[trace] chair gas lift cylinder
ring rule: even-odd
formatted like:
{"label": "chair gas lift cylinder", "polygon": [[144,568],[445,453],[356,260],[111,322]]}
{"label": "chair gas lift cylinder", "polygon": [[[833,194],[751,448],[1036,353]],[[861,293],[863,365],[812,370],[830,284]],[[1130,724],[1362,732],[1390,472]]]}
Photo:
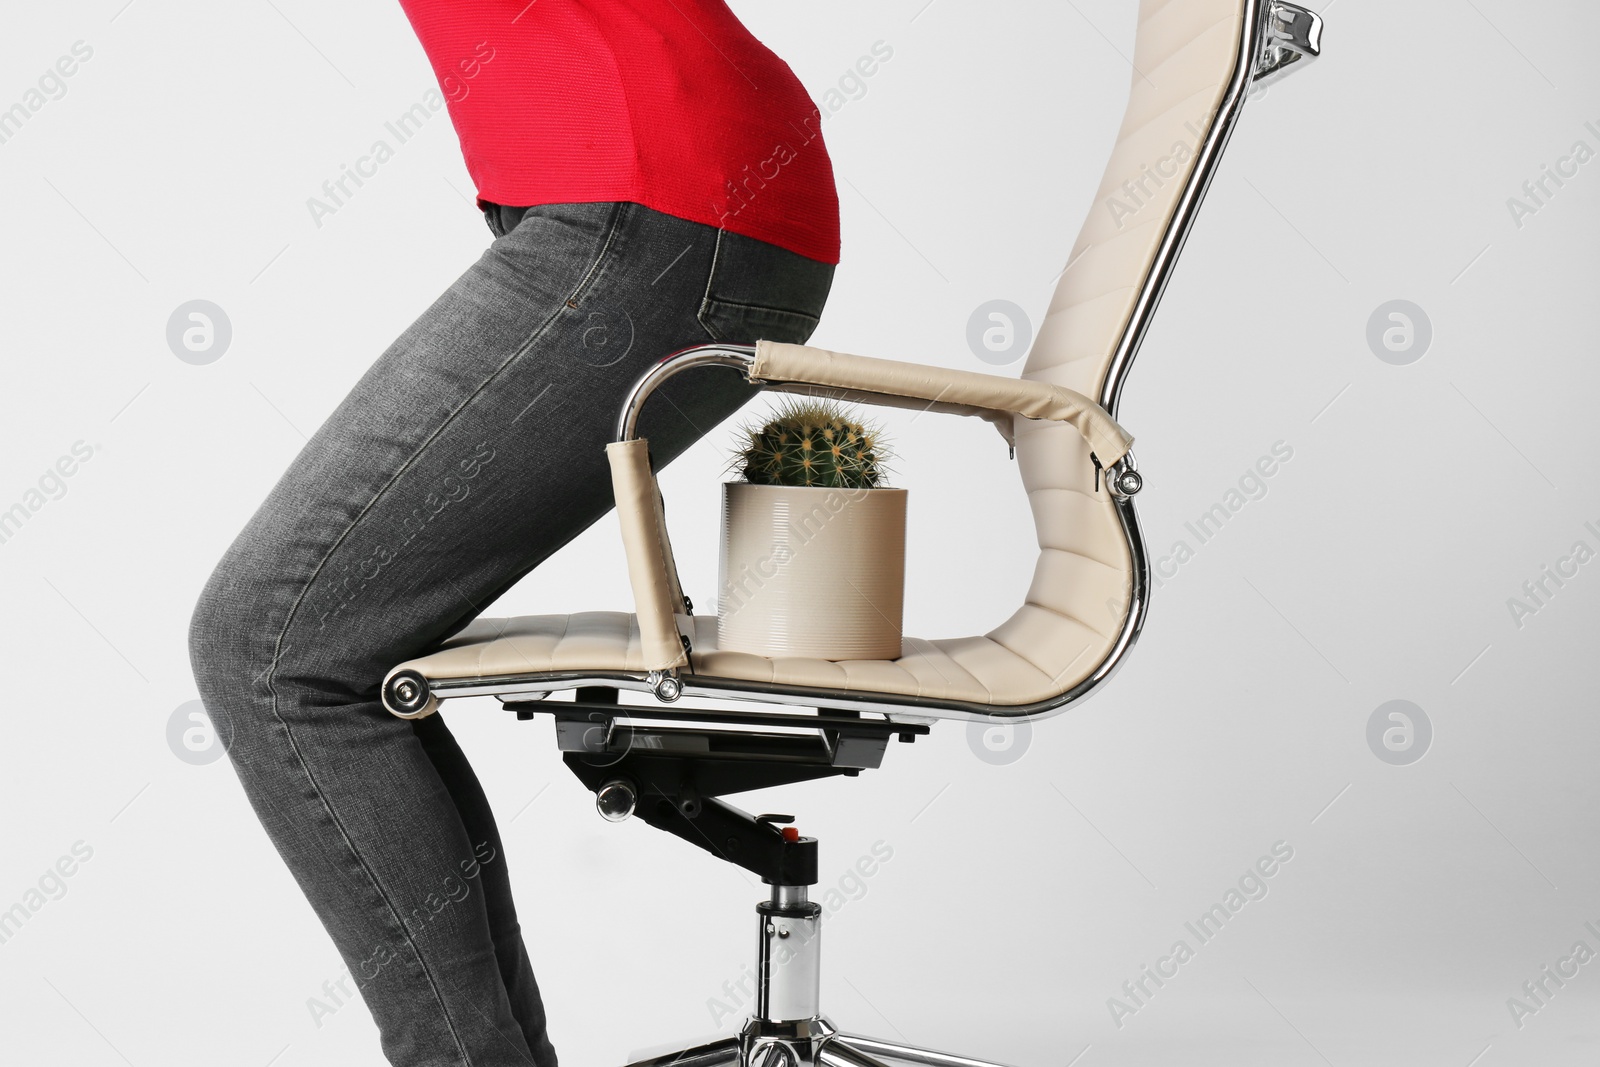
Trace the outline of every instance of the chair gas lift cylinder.
{"label": "chair gas lift cylinder", "polygon": [[[935,1067],[994,1067],[986,1062],[839,1031],[821,1009],[821,908],[808,898],[818,871],[817,839],[800,834],[788,814],[749,814],[719,799],[730,794],[878,769],[890,741],[912,743],[940,720],[1029,722],[1060,713],[1100,689],[1126,660],[1148,611],[1148,562],[1133,503],[1144,481],[1115,416],[1121,388],[1253,84],[1273,82],[1320,54],[1320,16],[1284,0],[1141,0],[1133,78],[1124,121],[1095,202],[1106,200],[1140,174],[1141,164],[1185,143],[1184,164],[1129,220],[1092,212],[1079,236],[1019,379],[770,343],[701,345],[667,355],[638,381],[619,416],[615,440],[607,446],[636,610],[477,620],[429,654],[394,667],[381,687],[386,708],[401,718],[422,718],[456,696],[493,695],[521,719],[550,715],[565,764],[595,795],[599,813],[612,822],[635,816],[763,879],[771,895],[757,904],[756,1003],[740,1035],[639,1062],[636,1067],[877,1067],[897,1061]],[[663,381],[683,370],[726,366],[773,390],[985,418],[1011,449],[1033,510],[1041,554],[1025,604],[983,636],[932,640],[906,637],[897,659],[829,661],[718,649],[716,617],[697,615],[680,587],[647,442],[636,434],[640,408]],[[738,711],[686,706],[685,696],[739,703]]]}

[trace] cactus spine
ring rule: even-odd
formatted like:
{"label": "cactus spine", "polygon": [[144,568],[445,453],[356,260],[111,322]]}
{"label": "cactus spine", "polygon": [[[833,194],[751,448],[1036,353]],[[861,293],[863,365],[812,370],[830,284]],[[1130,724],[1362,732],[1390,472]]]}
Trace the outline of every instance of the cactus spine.
{"label": "cactus spine", "polygon": [[862,422],[840,403],[825,400],[787,398],[764,424],[745,427],[746,444],[736,452],[730,469],[736,468],[751,484],[859,489],[880,487],[884,483],[885,465],[891,454],[881,442],[877,429]]}

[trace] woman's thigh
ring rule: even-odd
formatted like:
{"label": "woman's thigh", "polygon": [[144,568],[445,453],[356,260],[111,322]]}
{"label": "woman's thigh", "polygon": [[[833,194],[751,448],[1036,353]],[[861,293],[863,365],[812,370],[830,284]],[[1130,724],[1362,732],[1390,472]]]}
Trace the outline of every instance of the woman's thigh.
{"label": "woman's thigh", "polygon": [[[675,348],[715,340],[805,340],[825,300],[833,269],[756,241],[624,203],[544,206],[530,209],[374,363],[296,459],[219,566],[209,599],[248,608],[248,633],[233,625],[224,656],[246,661],[281,716],[371,701],[386,670],[460,629],[521,576],[608,511],[613,501],[604,450],[624,396],[646,367]],[[748,400],[754,390],[733,371],[707,368],[671,380],[640,423],[659,466]]]}

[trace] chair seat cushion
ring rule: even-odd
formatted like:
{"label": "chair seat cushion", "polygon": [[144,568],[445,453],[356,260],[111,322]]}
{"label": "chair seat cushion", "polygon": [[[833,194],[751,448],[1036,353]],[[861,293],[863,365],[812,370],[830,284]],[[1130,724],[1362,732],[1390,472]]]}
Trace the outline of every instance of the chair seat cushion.
{"label": "chair seat cushion", "polygon": [[[751,681],[918,698],[960,700],[999,705],[1020,704],[1048,698],[1062,692],[1062,683],[1031,662],[1024,648],[1008,648],[1003,627],[985,636],[932,640],[905,637],[899,659],[835,661],[795,657],[771,657],[718,650],[716,616],[695,615],[690,677],[735,681]],[[431,654],[400,664],[395,670],[416,670],[431,681],[489,679],[557,671],[646,671],[636,615],[617,611],[591,611],[574,614],[477,619]],[[1110,637],[1064,615],[1049,619],[1055,640],[1066,640],[1082,650],[1072,661],[1088,670],[1100,659]]]}

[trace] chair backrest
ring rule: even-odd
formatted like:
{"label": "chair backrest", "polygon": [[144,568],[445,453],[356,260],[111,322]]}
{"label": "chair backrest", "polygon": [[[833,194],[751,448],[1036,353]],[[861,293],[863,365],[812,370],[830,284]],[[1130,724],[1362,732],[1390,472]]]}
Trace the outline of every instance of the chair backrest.
{"label": "chair backrest", "polygon": [[[1110,162],[1024,367],[1023,377],[1065,386],[1095,398],[1115,415],[1120,387],[1244,100],[1266,27],[1266,0],[1141,0],[1129,102]],[[988,635],[1053,678],[1059,697],[1046,702],[1052,712],[1084,696],[1113,672],[1142,625],[1149,575],[1131,501],[1118,503],[1090,463],[1086,441],[1070,427],[1017,419],[1017,460],[1036,523],[1040,555],[1025,604]]]}

